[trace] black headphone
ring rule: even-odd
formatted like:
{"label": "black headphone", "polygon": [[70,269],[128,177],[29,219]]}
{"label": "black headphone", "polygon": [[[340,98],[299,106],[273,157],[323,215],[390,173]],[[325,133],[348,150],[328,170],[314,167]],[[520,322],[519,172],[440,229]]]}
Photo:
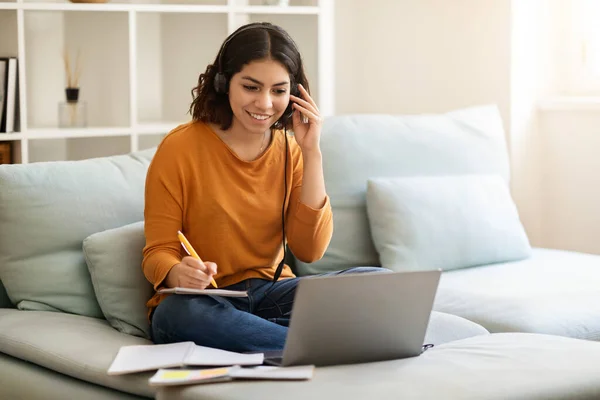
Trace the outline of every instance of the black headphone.
{"label": "black headphone", "polygon": [[[274,31],[283,36],[291,43],[292,43],[296,51],[300,54],[299,50],[294,40],[283,30],[278,29],[274,26],[267,23],[262,22],[258,23],[252,23],[242,27],[233,33],[225,40],[220,49],[217,58],[217,66],[218,70],[213,79],[213,86],[217,94],[226,94],[228,87],[228,79],[226,75],[223,71],[223,58],[229,43],[238,35],[243,32],[254,29],[264,29]],[[293,113],[292,103],[291,101],[280,119],[281,123],[285,126]],[[301,96],[294,82],[290,82],[290,93],[298,97]]]}
{"label": "black headphone", "polygon": [[260,22],[245,25],[234,32],[223,42],[217,57],[217,64],[218,71],[215,75],[213,81],[213,85],[216,92],[224,94],[227,93],[228,80],[223,70],[223,58],[229,43],[237,36],[243,32],[255,29],[264,29],[274,31],[281,35],[285,36],[287,40],[293,44],[295,49],[299,53],[297,46],[293,39],[283,30],[278,29],[275,26],[268,23]]}
{"label": "black headphone", "polygon": [[[296,50],[300,55],[297,45],[290,36],[286,32],[275,27],[267,23],[253,23],[244,26],[233,33],[225,40],[220,49],[217,58],[217,64],[218,72],[214,75],[213,84],[215,91],[219,94],[227,94],[228,80],[223,70],[223,59],[227,46],[236,36],[242,32],[254,29],[266,29],[274,31],[285,36],[287,40],[293,44]],[[274,275],[273,283],[277,281],[280,276],[283,269],[287,252],[285,241],[285,205],[287,198],[287,171],[288,151],[287,124],[288,119],[292,117],[293,113],[292,103],[291,100],[280,120],[283,124],[284,129],[285,145],[284,178],[284,198],[282,206],[282,240],[284,252],[283,258],[279,263]],[[290,93],[299,97],[299,92],[294,82],[290,82],[291,86]],[[269,289],[266,294],[267,299],[270,289]]]}

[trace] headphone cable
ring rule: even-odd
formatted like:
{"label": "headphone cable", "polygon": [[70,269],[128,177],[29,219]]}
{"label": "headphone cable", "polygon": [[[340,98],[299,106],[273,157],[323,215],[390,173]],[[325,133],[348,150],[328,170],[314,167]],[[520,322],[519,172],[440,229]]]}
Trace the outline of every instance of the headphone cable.
{"label": "headphone cable", "polygon": [[287,198],[287,172],[288,148],[287,127],[284,125],[285,149],[284,176],[284,198],[282,206],[282,243],[284,252],[283,257],[278,266],[274,275],[273,282],[277,282],[282,272],[287,252],[285,240],[285,206]]}

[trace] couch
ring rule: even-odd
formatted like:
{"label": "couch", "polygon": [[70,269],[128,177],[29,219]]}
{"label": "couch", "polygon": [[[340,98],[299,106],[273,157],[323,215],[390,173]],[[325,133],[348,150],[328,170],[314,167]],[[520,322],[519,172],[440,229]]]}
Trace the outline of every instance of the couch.
{"label": "couch", "polygon": [[291,257],[287,260],[299,276],[359,265],[381,265],[398,271],[440,268],[443,272],[425,341],[436,345],[415,358],[364,364],[318,368],[313,379],[306,382],[240,382],[154,389],[147,384],[152,372],[110,377],[105,373],[121,345],[149,344],[145,304],[153,290],[141,272],[144,178],[155,149],[97,159],[0,166],[0,399],[249,399],[410,398],[537,399],[568,398],[600,398],[600,379],[596,374],[600,354],[600,256],[531,247],[509,193],[510,170],[501,120],[496,106],[482,106],[434,115],[353,115],[327,118],[321,139],[326,183],[334,213],[334,235],[324,258],[309,265]]}

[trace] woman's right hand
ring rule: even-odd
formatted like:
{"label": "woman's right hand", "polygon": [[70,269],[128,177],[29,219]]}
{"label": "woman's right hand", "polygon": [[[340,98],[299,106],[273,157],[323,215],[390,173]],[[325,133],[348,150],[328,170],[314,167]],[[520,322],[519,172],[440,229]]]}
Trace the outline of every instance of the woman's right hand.
{"label": "woman's right hand", "polygon": [[196,259],[190,256],[185,256],[182,261],[171,268],[165,280],[166,286],[170,288],[177,287],[181,287],[199,289],[204,289],[209,286],[212,278],[217,272],[217,265],[213,262],[208,261],[204,262]]}

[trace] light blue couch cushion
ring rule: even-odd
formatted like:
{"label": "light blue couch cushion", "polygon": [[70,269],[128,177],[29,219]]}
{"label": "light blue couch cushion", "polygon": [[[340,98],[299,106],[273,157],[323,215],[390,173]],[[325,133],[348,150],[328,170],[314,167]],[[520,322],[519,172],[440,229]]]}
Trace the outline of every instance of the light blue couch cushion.
{"label": "light blue couch cushion", "polygon": [[0,166],[0,264],[0,277],[12,302],[23,310],[60,311],[94,317],[104,317],[95,297],[89,273],[83,256],[82,241],[91,234],[138,221],[143,220],[145,175],[155,149],[150,149],[139,153],[87,160]]}
{"label": "light blue couch cushion", "polygon": [[150,338],[149,322],[147,316],[148,310],[145,304],[152,296],[154,292],[153,287],[146,279],[142,271],[143,249],[145,244],[144,223],[140,221],[135,223],[93,234],[83,241],[83,250],[99,305],[105,317],[114,328],[121,332],[140,337]]}
{"label": "light blue couch cushion", "polygon": [[505,180],[500,175],[456,175],[452,176],[436,176],[369,179],[367,191],[367,210],[374,243],[379,255],[382,266],[395,271],[409,271],[439,269],[450,270],[495,263],[521,260],[531,256],[531,247]]}
{"label": "light blue couch cushion", "polygon": [[600,341],[600,255],[553,249],[533,248],[531,257],[523,260],[492,264],[474,268],[467,268],[444,272],[440,281],[433,309],[460,316],[483,326],[492,333],[505,332],[524,332],[566,336],[581,339]]}
{"label": "light blue couch cushion", "polygon": [[497,106],[481,106],[442,114],[405,116],[373,115],[337,116],[325,119],[321,139],[321,147],[326,187],[333,210],[334,232],[329,246],[322,260],[309,264],[296,260],[296,269],[300,275],[305,275],[336,270],[358,265],[379,265],[379,259],[371,237],[366,208],[367,179],[379,177],[412,176],[450,174],[500,174],[508,183],[509,175],[509,165],[502,122]]}

